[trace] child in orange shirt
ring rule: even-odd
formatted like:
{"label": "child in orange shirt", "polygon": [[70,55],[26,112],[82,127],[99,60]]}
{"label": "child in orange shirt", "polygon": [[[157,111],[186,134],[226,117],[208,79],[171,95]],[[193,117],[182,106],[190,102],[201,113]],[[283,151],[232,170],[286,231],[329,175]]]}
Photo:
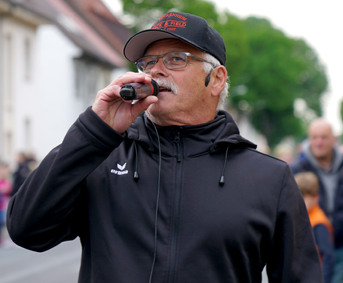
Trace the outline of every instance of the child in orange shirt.
{"label": "child in orange shirt", "polygon": [[294,175],[294,177],[303,196],[313,230],[314,235],[322,263],[324,278],[326,283],[330,283],[333,273],[334,269],[335,259],[333,241],[333,228],[330,221],[320,207],[318,203],[319,199],[319,184],[318,179],[314,173],[310,172],[302,172]]}

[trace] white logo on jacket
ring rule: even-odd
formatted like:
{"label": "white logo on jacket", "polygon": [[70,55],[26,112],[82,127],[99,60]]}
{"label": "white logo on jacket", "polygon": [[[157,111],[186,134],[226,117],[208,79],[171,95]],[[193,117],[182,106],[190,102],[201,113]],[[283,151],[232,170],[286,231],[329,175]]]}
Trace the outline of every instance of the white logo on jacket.
{"label": "white logo on jacket", "polygon": [[111,171],[110,172],[117,175],[123,175],[128,174],[128,170],[124,170],[126,166],[126,163],[122,165],[121,166],[118,162],[117,164],[117,168],[120,170],[111,169]]}

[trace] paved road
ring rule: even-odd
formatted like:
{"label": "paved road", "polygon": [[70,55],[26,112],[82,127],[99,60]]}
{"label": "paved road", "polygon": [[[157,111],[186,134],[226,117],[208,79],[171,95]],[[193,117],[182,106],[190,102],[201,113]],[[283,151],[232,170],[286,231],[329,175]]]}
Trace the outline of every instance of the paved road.
{"label": "paved road", "polygon": [[38,253],[26,250],[16,246],[7,239],[4,246],[0,248],[0,283],[77,283],[78,274],[80,263],[80,258],[81,252],[79,240],[63,243],[56,247],[46,252]]}
{"label": "paved road", "polygon": [[[77,283],[81,251],[79,241],[78,239],[70,242],[66,242],[46,252],[38,253],[23,249],[15,245],[7,238],[3,247],[0,247],[0,283]],[[268,283],[265,273],[263,273],[263,283]]]}

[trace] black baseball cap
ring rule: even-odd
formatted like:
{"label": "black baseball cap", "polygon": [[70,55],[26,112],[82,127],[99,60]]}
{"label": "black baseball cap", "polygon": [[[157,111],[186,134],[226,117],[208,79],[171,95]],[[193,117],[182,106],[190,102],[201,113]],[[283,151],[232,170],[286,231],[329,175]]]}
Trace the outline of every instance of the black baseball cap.
{"label": "black baseball cap", "polygon": [[209,26],[205,19],[191,14],[176,12],[169,12],[161,17],[151,28],[137,33],[130,38],[125,45],[123,52],[125,57],[131,62],[135,62],[143,56],[148,46],[153,42],[164,39],[179,39],[215,57],[221,64],[225,66],[226,60],[226,51],[225,44],[222,37],[216,30]]}

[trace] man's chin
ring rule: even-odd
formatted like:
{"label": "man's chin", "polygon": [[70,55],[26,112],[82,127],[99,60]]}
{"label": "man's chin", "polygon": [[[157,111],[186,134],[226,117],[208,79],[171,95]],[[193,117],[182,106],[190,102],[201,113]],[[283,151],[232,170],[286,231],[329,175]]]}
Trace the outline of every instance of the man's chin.
{"label": "man's chin", "polygon": [[328,154],[320,152],[316,153],[315,152],[314,157],[318,160],[326,160],[328,155]]}
{"label": "man's chin", "polygon": [[162,127],[170,125],[165,121],[167,120],[166,117],[160,109],[156,109],[153,105],[150,105],[148,109],[145,112],[150,121],[151,121],[155,124]]}
{"label": "man's chin", "polygon": [[[164,103],[161,98],[161,101],[160,99],[155,103],[151,104],[146,111],[149,115],[154,116],[158,116],[162,114],[163,114],[164,110],[163,108],[165,103],[165,101]],[[168,107],[167,109],[170,107],[166,106]]]}
{"label": "man's chin", "polygon": [[148,109],[145,112],[147,116],[152,122],[156,123],[156,122],[158,115],[156,115],[154,110],[152,109],[153,107],[153,105],[150,105]]}

